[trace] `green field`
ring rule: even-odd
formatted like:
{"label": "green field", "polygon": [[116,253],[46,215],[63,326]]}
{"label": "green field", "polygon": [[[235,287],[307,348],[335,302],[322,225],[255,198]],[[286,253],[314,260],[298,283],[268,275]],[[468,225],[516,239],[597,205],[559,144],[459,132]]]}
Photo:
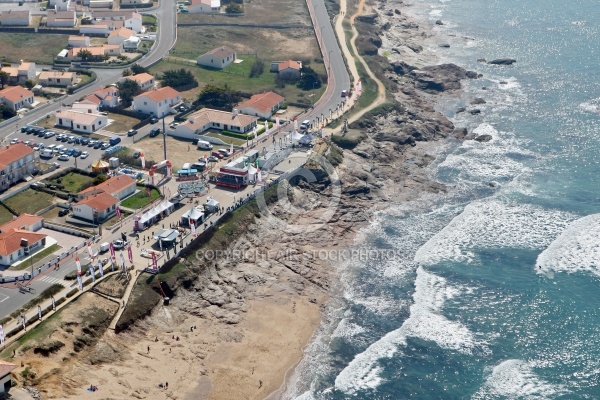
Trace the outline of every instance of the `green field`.
{"label": "green field", "polygon": [[5,200],[5,203],[18,212],[23,213],[33,214],[51,205],[54,201],[54,197],[51,195],[43,192],[27,189]]}
{"label": "green field", "polygon": [[0,205],[0,224],[3,224],[13,219],[13,215],[7,208],[2,205]]}
{"label": "green field", "polygon": [[137,187],[140,191],[132,196],[122,201],[121,204],[122,207],[128,208],[136,210],[144,207],[153,201],[161,197],[161,195],[159,191],[155,189],[151,189],[151,197],[147,196],[146,189],[142,187]]}
{"label": "green field", "polygon": [[[82,190],[81,187],[86,184],[94,180],[94,178],[74,172],[70,172],[64,176],[53,180],[49,180],[48,183],[53,184],[59,184],[65,186],[63,191],[71,193],[77,193]],[[60,179],[60,182],[57,181]]]}
{"label": "green field", "polygon": [[22,60],[39,64],[52,64],[57,54],[67,46],[68,39],[68,35],[52,34],[45,35],[34,33],[12,33],[0,32],[0,43],[2,43],[2,53],[0,60],[14,63],[18,63]]}

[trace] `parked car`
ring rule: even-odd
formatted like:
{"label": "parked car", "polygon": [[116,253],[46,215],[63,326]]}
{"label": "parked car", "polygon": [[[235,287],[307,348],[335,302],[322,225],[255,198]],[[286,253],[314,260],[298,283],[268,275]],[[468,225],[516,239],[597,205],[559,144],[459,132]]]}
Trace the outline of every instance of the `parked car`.
{"label": "parked car", "polygon": [[89,156],[89,152],[85,151],[83,151],[80,156],[80,159],[84,159],[88,157]]}
{"label": "parked car", "polygon": [[223,154],[224,157],[229,157],[231,155],[229,151],[230,150],[224,149],[218,149],[217,151],[222,154]]}
{"label": "parked car", "polygon": [[342,90],[341,95],[342,98],[344,98],[348,96],[348,91],[346,90]]}
{"label": "parked car", "polygon": [[224,158],[224,154],[221,153],[217,151],[213,151],[211,154],[211,155],[220,159],[223,159]]}
{"label": "parked car", "polygon": [[96,142],[93,147],[95,149],[100,149],[103,143],[100,141],[96,141]]}
{"label": "parked car", "polygon": [[153,117],[150,119],[150,123],[153,124],[157,123],[158,122],[158,118],[157,117]]}
{"label": "parked car", "polygon": [[218,162],[219,160],[219,158],[211,155],[206,159],[210,162]]}
{"label": "parked car", "polygon": [[32,131],[30,126],[26,125],[21,128],[21,132],[23,133],[30,134],[34,132]]}
{"label": "parked car", "polygon": [[66,216],[69,212],[69,210],[67,209],[62,209],[58,212],[58,216],[61,217]]}
{"label": "parked car", "polygon": [[65,135],[63,134],[60,134],[56,135],[55,139],[58,141],[61,141],[62,139]]}
{"label": "parked car", "polygon": [[88,147],[92,147],[99,141],[95,140],[90,140],[87,145]]}
{"label": "parked car", "polygon": [[74,154],[72,153],[76,150],[73,148],[68,148],[70,149],[66,150],[66,155],[71,156]]}
{"label": "parked car", "polygon": [[72,154],[73,157],[79,157],[82,153],[82,151],[78,149],[74,149],[73,153]]}
{"label": "parked car", "polygon": [[69,136],[68,139],[68,143],[74,143],[76,138],[75,136]]}
{"label": "parked car", "polygon": [[89,143],[90,139],[86,138],[82,138],[81,143],[81,145],[87,145]]}
{"label": "parked car", "polygon": [[118,239],[113,241],[113,246],[115,250],[119,250],[124,248],[126,244],[123,240],[118,240]]}
{"label": "parked car", "polygon": [[46,130],[43,134],[43,137],[47,139],[48,138],[52,137],[56,135],[56,132],[51,130],[47,131]]}
{"label": "parked car", "polygon": [[161,132],[162,131],[158,128],[154,128],[156,129],[152,129],[149,134],[150,137],[154,137],[158,136]]}
{"label": "parked car", "polygon": [[137,151],[133,154],[133,158],[136,159],[138,159],[140,157],[141,153],[138,151]]}
{"label": "parked car", "polygon": [[70,157],[66,154],[63,154],[58,157],[59,162],[60,161],[69,161]]}
{"label": "parked car", "polygon": [[105,150],[109,148],[110,147],[112,146],[108,143],[101,143],[100,149]]}
{"label": "parked car", "polygon": [[127,133],[127,136],[130,137],[135,135],[139,132],[138,131],[134,129],[130,129]]}
{"label": "parked car", "polygon": [[172,129],[174,129],[180,124],[177,122],[173,122],[168,126]]}

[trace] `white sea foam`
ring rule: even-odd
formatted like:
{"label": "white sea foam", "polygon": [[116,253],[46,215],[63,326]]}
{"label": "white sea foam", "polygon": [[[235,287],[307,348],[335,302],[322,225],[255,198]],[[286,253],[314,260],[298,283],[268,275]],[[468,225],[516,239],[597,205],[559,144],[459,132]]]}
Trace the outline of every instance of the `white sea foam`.
{"label": "white sea foam", "polygon": [[358,334],[365,332],[365,328],[362,327],[349,321],[344,317],[339,323],[331,336],[333,337],[350,338]]}
{"label": "white sea foam", "polygon": [[363,352],[357,355],[349,364],[335,379],[335,387],[347,393],[352,393],[381,383],[380,368],[377,364],[378,359],[391,357],[399,350],[399,346],[405,346],[407,337],[417,337],[435,342],[439,346],[445,349],[451,349],[465,353],[470,353],[477,342],[473,334],[461,322],[448,320],[440,312],[446,300],[459,294],[460,290],[447,284],[445,279],[429,272],[420,267],[417,271],[417,276],[415,282],[415,291],[413,295],[413,304],[410,308],[410,315],[400,328],[390,332],[371,345]]}
{"label": "white sea foam", "polygon": [[564,388],[559,385],[553,385],[543,380],[534,373],[532,365],[522,360],[511,359],[503,362],[493,368],[492,372],[478,392],[472,397],[474,400],[495,399],[499,398],[516,399],[543,399],[560,394],[565,394]]}
{"label": "white sea foam", "polygon": [[511,205],[496,199],[486,199],[473,202],[465,207],[464,211],[456,217],[445,227],[418,250],[415,256],[415,261],[423,265],[431,265],[442,261],[471,262],[475,260],[474,251],[478,248],[521,248],[542,249],[548,246],[576,217],[572,214],[560,211],[545,209],[527,204]]}
{"label": "white sea foam", "polygon": [[579,106],[583,111],[591,113],[600,113],[600,98],[596,98],[586,102],[582,102]]}
{"label": "white sea foam", "polygon": [[550,271],[575,273],[573,272],[588,271],[600,277],[600,214],[594,214],[577,220],[570,224],[538,257],[536,263],[538,272],[547,274]]}

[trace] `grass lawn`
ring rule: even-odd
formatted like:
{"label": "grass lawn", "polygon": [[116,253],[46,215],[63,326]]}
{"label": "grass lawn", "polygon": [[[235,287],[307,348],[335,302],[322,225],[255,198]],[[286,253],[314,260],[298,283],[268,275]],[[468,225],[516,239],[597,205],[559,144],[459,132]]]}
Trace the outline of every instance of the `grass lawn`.
{"label": "grass lawn", "polygon": [[131,129],[133,125],[137,124],[140,120],[136,118],[131,117],[119,114],[111,113],[108,117],[109,120],[113,120],[113,122],[106,126],[104,129],[108,131],[117,133],[121,132],[124,133]]}
{"label": "grass lawn", "polygon": [[126,199],[121,202],[121,206],[124,207],[136,210],[142,208],[150,203],[150,202],[160,198],[161,195],[159,191],[153,188],[151,192],[151,197],[148,196],[144,187],[137,187],[140,191],[132,196]]}
{"label": "grass lawn", "polygon": [[49,115],[45,118],[41,120],[38,121],[35,125],[46,129],[50,129],[54,128],[56,122],[54,117]]}
{"label": "grass lawn", "polygon": [[[82,185],[92,182],[94,178],[89,177],[85,175],[80,174],[76,172],[71,172],[66,175],[62,177],[54,180],[46,181],[49,183],[54,184],[58,184],[64,185],[64,191],[71,193],[78,193],[81,189]],[[59,179],[61,180],[60,184],[57,180]]]}
{"label": "grass lawn", "polygon": [[[59,244],[55,244],[45,249],[40,251],[29,258],[26,259],[19,264],[18,265],[9,267],[9,270],[23,270],[31,267],[31,263],[36,264],[35,263],[42,260],[51,254],[57,251],[62,248]],[[30,260],[32,258],[33,259],[32,263]]]}
{"label": "grass lawn", "polygon": [[54,203],[54,197],[51,195],[43,192],[27,189],[5,200],[5,203],[20,213],[26,213],[33,214]]}
{"label": "grass lawn", "polygon": [[13,216],[13,215],[7,208],[2,205],[0,205],[0,224],[4,224],[4,223],[9,221],[12,220]]}
{"label": "grass lawn", "polygon": [[25,60],[39,64],[52,64],[54,59],[59,52],[64,49],[68,40],[68,35],[61,35],[55,34],[49,35],[45,35],[34,33],[14,33],[0,32],[0,43],[2,43],[2,54],[0,60],[10,62],[17,63],[21,60]]}
{"label": "grass lawn", "polygon": [[240,139],[234,138],[223,135],[219,133],[213,132],[208,132],[210,133],[205,133],[205,137],[206,136],[217,138],[222,140],[226,143],[229,144],[233,142],[234,145],[245,145],[247,141]]}

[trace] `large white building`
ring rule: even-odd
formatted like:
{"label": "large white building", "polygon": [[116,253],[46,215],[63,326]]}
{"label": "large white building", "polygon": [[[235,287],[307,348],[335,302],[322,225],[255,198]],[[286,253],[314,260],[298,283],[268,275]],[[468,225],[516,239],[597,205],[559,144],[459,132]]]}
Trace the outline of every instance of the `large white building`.
{"label": "large white building", "polygon": [[105,192],[101,192],[86,197],[76,203],[72,207],[74,216],[80,218],[84,219],[93,223],[100,223],[111,217],[116,213],[116,209],[119,204],[119,200],[115,197]]}
{"label": "large white building", "polygon": [[270,118],[274,113],[278,111],[281,106],[284,102],[284,98],[276,93],[272,92],[268,92],[264,93],[252,95],[250,99],[240,103],[237,107],[241,113],[256,116],[263,118]]}
{"label": "large white building", "polygon": [[133,101],[132,109],[145,114],[160,117],[171,113],[175,113],[174,106],[181,102],[182,98],[181,93],[170,87],[163,87],[158,89],[145,92],[135,97]]}
{"label": "large white building", "polygon": [[77,75],[75,72],[71,72],[59,70],[51,70],[49,71],[42,71],[38,78],[38,83],[44,86],[56,86],[65,87],[69,86],[74,85]]}
{"label": "large white building", "polygon": [[240,133],[250,132],[257,124],[258,118],[236,112],[233,113],[205,108],[189,116],[187,120],[176,127],[174,136],[190,139],[195,139],[197,135],[201,134],[208,129],[225,130]]}
{"label": "large white building", "polygon": [[123,27],[130,29],[137,33],[142,33],[144,30],[142,22],[142,15],[136,11],[118,10],[120,11],[93,11],[92,14],[93,23],[96,24],[110,25],[111,29],[117,29]]}
{"label": "large white building", "polygon": [[4,191],[14,184],[18,182],[24,178],[32,175],[36,169],[36,153],[30,148],[24,144],[18,142],[17,144],[9,145],[0,149],[0,191]]}
{"label": "large white building", "polygon": [[106,126],[107,124],[107,118],[105,115],[68,110],[58,110],[55,116],[57,126],[59,126],[70,129],[77,132],[88,133],[92,133]]}
{"label": "large white building", "polygon": [[[8,265],[31,253],[34,250],[40,250],[44,247],[46,235],[34,233],[43,227],[43,218],[35,215],[27,214],[23,214],[0,226],[0,265]],[[24,239],[28,240],[27,252],[22,248],[20,239]]]}
{"label": "large white building", "polygon": [[120,81],[131,80],[137,82],[141,90],[145,91],[155,87],[156,83],[155,77],[153,75],[146,73],[139,73],[141,74],[132,75],[120,78]]}

